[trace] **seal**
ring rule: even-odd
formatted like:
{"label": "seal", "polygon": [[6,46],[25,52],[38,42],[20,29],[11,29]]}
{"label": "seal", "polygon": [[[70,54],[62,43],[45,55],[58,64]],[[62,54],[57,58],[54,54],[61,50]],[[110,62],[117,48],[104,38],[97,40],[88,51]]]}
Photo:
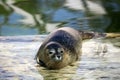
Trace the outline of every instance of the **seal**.
{"label": "seal", "polygon": [[82,49],[82,40],[84,40],[94,38],[101,38],[99,37],[105,38],[109,38],[120,37],[120,33],[100,33],[88,31],[79,31],[69,27],[62,27],[64,28],[60,28],[54,31],[48,35],[48,36],[42,44],[39,49],[35,57],[36,60],[39,65],[45,67],[49,69],[60,69],[68,65],[70,65],[80,59],[81,54],[82,52],[81,47]]}
{"label": "seal", "polygon": [[82,44],[82,38],[80,32],[72,28],[68,27],[62,27],[64,28],[60,28],[54,31],[48,35],[48,36],[42,44],[39,49],[37,53],[35,58],[38,64],[41,66],[45,67],[49,69],[60,69],[68,65],[70,65],[80,59]]}

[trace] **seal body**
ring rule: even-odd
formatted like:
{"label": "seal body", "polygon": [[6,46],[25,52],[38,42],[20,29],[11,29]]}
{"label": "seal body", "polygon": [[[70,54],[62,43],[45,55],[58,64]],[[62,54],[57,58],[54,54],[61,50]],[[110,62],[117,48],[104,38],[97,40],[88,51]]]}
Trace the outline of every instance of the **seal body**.
{"label": "seal body", "polygon": [[42,44],[39,49],[37,55],[36,53],[36,57],[37,63],[44,67],[48,68],[49,69],[59,69],[71,64],[80,59],[82,44],[82,38],[79,32],[76,30],[72,28],[68,27],[62,27],[64,28],[60,28],[54,31],[48,35],[48,36]]}

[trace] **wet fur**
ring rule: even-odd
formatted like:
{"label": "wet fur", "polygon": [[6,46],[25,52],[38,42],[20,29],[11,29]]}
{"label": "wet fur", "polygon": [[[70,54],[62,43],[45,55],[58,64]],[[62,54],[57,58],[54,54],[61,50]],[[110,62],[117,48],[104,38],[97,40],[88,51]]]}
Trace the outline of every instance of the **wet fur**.
{"label": "wet fur", "polygon": [[[40,47],[38,52],[36,56],[36,59],[39,65],[40,64],[42,66],[43,66],[49,69],[59,69],[71,64],[80,59],[81,51],[82,43],[82,39],[80,33],[78,31],[71,28],[65,27],[58,29],[53,32],[49,35],[48,36]],[[56,44],[56,42],[63,47],[65,52],[63,53],[63,57],[62,61],[58,62],[56,62],[50,59],[46,53],[45,49],[47,45],[51,43],[51,42],[55,42]]]}

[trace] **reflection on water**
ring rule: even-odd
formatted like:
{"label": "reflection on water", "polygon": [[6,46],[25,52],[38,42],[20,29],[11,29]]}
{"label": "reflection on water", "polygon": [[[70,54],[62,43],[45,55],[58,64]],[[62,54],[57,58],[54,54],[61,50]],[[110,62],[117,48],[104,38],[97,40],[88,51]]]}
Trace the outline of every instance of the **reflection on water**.
{"label": "reflection on water", "polygon": [[50,32],[54,29],[58,28],[56,27],[68,26],[75,27],[73,28],[84,30],[89,30],[101,32],[119,32],[120,30],[119,30],[120,6],[120,1],[118,0],[106,0],[108,1],[102,0],[74,0],[76,1],[70,0],[33,0],[1,0],[0,3],[0,35],[21,35],[38,34],[42,34]]}
{"label": "reflection on water", "polygon": [[74,77],[72,76],[75,76],[76,72],[78,67],[76,63],[75,65],[72,66],[68,66],[62,69],[58,70],[49,70],[42,67],[37,67],[38,70],[41,75],[43,75],[44,79],[45,80],[70,80]]}

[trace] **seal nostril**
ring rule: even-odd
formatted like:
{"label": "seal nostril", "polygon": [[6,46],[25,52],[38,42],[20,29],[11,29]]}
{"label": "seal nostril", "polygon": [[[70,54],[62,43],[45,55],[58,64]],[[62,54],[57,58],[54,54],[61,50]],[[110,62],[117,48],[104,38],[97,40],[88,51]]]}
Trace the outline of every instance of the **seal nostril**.
{"label": "seal nostril", "polygon": [[60,58],[60,56],[56,56],[59,58]]}

